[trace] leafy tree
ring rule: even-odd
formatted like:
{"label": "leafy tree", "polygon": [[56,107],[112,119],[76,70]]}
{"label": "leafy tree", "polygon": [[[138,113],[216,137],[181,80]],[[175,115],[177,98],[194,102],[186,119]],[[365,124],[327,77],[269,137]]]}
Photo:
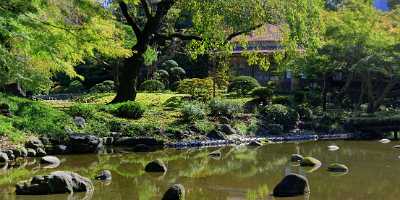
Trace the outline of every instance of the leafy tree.
{"label": "leafy tree", "polygon": [[233,46],[231,40],[236,36],[247,33],[267,23],[280,24],[285,33],[285,42],[287,49],[295,49],[300,45],[305,48],[316,45],[318,41],[316,36],[319,32],[319,10],[323,5],[322,1],[308,0],[282,1],[272,0],[267,3],[263,0],[212,0],[164,0],[158,1],[136,0],[115,0],[110,6],[118,6],[125,21],[133,30],[136,40],[132,47],[132,55],[124,60],[124,64],[119,71],[119,85],[117,95],[113,102],[118,102],[130,100],[135,100],[137,91],[136,89],[141,68],[144,67],[144,55],[150,47],[157,48],[177,39],[180,40],[189,41],[187,47],[193,58],[203,55],[219,52],[231,52]]}
{"label": "leafy tree", "polygon": [[111,57],[124,57],[129,55],[131,52],[125,49],[123,39],[127,37],[122,29],[123,25],[114,20],[112,15],[103,8],[101,4],[94,0],[80,1],[71,0],[59,1],[38,0],[32,1],[18,0],[0,1],[0,85],[5,85],[11,83],[18,83],[28,90],[39,92],[47,92],[51,84],[50,78],[56,73],[63,72],[71,77],[78,78],[82,78],[75,72],[74,67],[78,64],[83,62],[86,58],[98,55],[103,55]]}

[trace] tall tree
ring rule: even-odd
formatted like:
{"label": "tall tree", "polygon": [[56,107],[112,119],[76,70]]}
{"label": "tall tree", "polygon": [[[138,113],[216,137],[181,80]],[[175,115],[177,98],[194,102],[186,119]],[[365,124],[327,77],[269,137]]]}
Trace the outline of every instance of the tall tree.
{"label": "tall tree", "polygon": [[[220,51],[231,52],[233,46],[231,40],[235,37],[252,31],[267,23],[277,24],[281,26],[286,35],[288,49],[296,48],[300,45],[305,48],[316,43],[314,34],[318,34],[319,10],[323,5],[322,1],[308,0],[283,1],[273,0],[267,2],[263,0],[162,0],[156,1],[142,0],[119,0],[114,2],[119,8],[125,21],[132,29],[137,41],[132,47],[132,55],[124,60],[124,64],[119,71],[119,84],[117,94],[113,102],[119,102],[136,99],[136,88],[140,71],[144,64],[144,55],[150,47],[156,48],[172,40],[184,40],[189,41],[187,48],[193,57]],[[183,17],[190,21],[189,26],[176,26]]]}

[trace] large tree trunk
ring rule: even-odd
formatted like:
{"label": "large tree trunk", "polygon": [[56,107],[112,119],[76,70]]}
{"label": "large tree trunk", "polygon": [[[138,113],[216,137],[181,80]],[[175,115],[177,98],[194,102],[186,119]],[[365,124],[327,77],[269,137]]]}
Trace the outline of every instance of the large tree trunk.
{"label": "large tree trunk", "polygon": [[141,53],[138,53],[124,60],[124,62],[119,71],[119,82],[117,90],[117,94],[113,101],[110,103],[117,103],[127,101],[134,101],[136,98],[137,94],[137,90],[138,80],[142,66],[144,66],[144,60]]}

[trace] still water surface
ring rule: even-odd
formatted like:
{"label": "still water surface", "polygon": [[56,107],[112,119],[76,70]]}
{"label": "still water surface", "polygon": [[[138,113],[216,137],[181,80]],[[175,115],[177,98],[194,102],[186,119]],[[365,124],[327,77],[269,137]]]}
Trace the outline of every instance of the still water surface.
{"label": "still water surface", "polygon": [[[400,183],[400,151],[392,148],[396,143],[382,144],[375,142],[360,142],[340,141],[336,142],[310,142],[299,144],[275,144],[257,148],[251,147],[228,147],[220,148],[223,157],[216,159],[207,155],[217,148],[194,150],[167,150],[151,153],[127,153],[92,155],[61,156],[62,164],[58,169],[42,169],[31,160],[23,167],[0,171],[0,200],[45,200],[84,199],[84,194],[67,195],[33,196],[14,196],[14,184],[21,180],[29,179],[32,175],[45,174],[58,170],[66,170],[73,171],[88,177],[94,177],[99,170],[106,169],[112,170],[113,178],[111,182],[95,182],[95,192],[86,199],[101,200],[160,200],[165,190],[174,183],[182,183],[186,189],[187,200],[240,200],[273,199],[269,195],[277,183],[288,173],[293,172],[305,175],[310,181],[311,195],[294,198],[283,198],[289,200],[301,200],[305,199],[324,200],[375,200],[379,199],[394,200],[400,198],[400,191],[398,187]],[[312,173],[309,168],[301,168],[290,163],[290,156],[293,152],[316,157],[322,161],[323,166]],[[143,171],[145,164],[154,159],[161,159],[166,162],[169,171],[165,174],[148,174]],[[344,175],[333,174],[326,171],[327,164],[337,162],[347,165],[350,169],[349,173]],[[335,143],[340,147],[339,151],[329,152],[327,146]]]}

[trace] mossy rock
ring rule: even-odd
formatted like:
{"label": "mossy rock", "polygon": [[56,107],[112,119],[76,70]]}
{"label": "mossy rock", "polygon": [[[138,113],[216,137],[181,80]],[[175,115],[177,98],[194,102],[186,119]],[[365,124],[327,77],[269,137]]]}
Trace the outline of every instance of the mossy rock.
{"label": "mossy rock", "polygon": [[334,163],[330,165],[329,164],[328,171],[333,172],[348,172],[349,168],[346,166],[342,164],[336,163]]}
{"label": "mossy rock", "polygon": [[318,159],[311,157],[304,157],[304,159],[300,162],[300,166],[309,167],[313,167],[322,165],[321,161],[318,160]]}

